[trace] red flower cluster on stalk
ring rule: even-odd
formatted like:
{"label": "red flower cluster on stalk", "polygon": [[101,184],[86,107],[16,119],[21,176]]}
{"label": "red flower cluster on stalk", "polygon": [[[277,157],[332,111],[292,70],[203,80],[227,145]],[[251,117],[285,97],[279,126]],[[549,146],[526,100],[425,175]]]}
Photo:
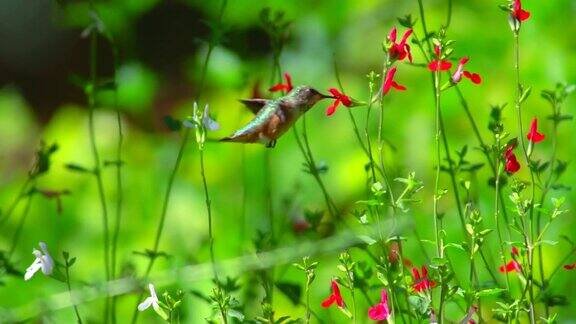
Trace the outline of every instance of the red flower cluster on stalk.
{"label": "red flower cluster on stalk", "polygon": [[410,49],[410,46],[406,43],[409,36],[412,34],[413,30],[409,29],[405,31],[399,43],[396,43],[397,35],[397,31],[396,27],[393,27],[388,36],[388,40],[391,42],[388,52],[391,60],[398,60],[400,61],[407,57],[410,62],[412,62],[412,57]]}
{"label": "red flower cluster on stalk", "polygon": [[421,273],[419,272],[417,268],[412,268],[412,272],[414,279],[413,289],[417,292],[421,292],[435,287],[437,283],[433,281],[428,279],[428,272],[426,266],[422,266],[421,269]]}
{"label": "red flower cluster on stalk", "polygon": [[327,308],[334,304],[335,303],[338,307],[342,308],[346,307],[342,297],[338,286],[336,281],[332,279],[331,286],[332,292],[321,304],[322,308]]}
{"label": "red flower cluster on stalk", "polygon": [[522,9],[521,2],[520,0],[514,0],[513,5],[512,16],[517,20],[521,22],[527,20],[530,16],[530,12],[527,11]]}
{"label": "red flower cluster on stalk", "polygon": [[576,268],[576,262],[574,263],[565,265],[562,267],[566,270],[572,270]]}
{"label": "red flower cluster on stalk", "polygon": [[513,152],[514,148],[516,147],[516,143],[513,143],[508,146],[504,154],[505,162],[505,169],[509,174],[513,174],[520,170],[521,167],[518,161],[516,156]]}
{"label": "red flower cluster on stalk", "polygon": [[352,100],[347,96],[335,88],[330,88],[328,91],[331,93],[335,100],[331,105],[327,107],[326,114],[327,116],[331,116],[336,110],[339,105],[342,104],[347,107],[350,107],[352,104]]}
{"label": "red flower cluster on stalk", "polygon": [[535,144],[544,140],[545,139],[545,135],[538,132],[537,127],[537,119],[533,118],[530,129],[529,133],[527,135],[528,140]]}
{"label": "red flower cluster on stalk", "polygon": [[469,57],[464,57],[460,59],[458,66],[456,70],[452,76],[451,79],[453,83],[459,83],[462,77],[463,76],[469,79],[475,84],[480,84],[481,82],[481,78],[479,74],[477,73],[472,73],[468,71],[464,70],[464,65],[469,61]]}
{"label": "red flower cluster on stalk", "polygon": [[387,320],[390,316],[391,315],[388,303],[388,298],[386,290],[383,289],[381,292],[381,301],[377,304],[374,306],[369,308],[368,313],[368,315],[370,319],[378,321]]}
{"label": "red flower cluster on stalk", "polygon": [[273,86],[269,89],[270,92],[274,92],[281,91],[290,92],[293,88],[292,81],[291,83],[291,78],[290,74],[286,73],[284,73],[284,78],[286,82],[287,83],[280,83]]}
{"label": "red flower cluster on stalk", "polygon": [[445,71],[449,70],[452,66],[452,63],[446,60],[441,59],[441,50],[440,46],[436,45],[434,49],[435,54],[437,58],[429,63],[428,67],[430,71]]}

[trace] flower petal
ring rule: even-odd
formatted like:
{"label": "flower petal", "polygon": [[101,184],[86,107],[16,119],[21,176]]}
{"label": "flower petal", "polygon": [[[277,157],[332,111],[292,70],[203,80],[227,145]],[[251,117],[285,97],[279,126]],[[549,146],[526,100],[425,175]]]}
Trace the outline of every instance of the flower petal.
{"label": "flower petal", "polygon": [[33,263],[27,268],[24,276],[24,280],[26,281],[32,278],[32,277],[36,272],[42,268],[42,264],[40,260],[39,258],[35,259]]}
{"label": "flower petal", "polygon": [[151,297],[147,297],[143,302],[139,304],[137,308],[139,311],[143,311],[150,307],[153,303],[153,298]]}

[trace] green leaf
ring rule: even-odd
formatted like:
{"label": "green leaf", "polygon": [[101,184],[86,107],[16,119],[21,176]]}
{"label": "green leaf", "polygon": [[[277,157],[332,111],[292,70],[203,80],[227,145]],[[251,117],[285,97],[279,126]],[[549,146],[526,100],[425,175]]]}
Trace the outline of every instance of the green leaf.
{"label": "green leaf", "polygon": [[285,296],[289,298],[291,302],[295,305],[298,305],[300,301],[301,295],[301,289],[300,285],[288,282],[276,282],[276,286]]}
{"label": "green leaf", "polygon": [[87,168],[77,164],[71,163],[67,163],[69,164],[65,164],[65,168],[69,170],[70,171],[82,173],[93,173],[93,171]]}
{"label": "green leaf", "polygon": [[491,288],[489,289],[480,290],[475,294],[477,298],[491,296],[499,295],[501,292],[505,291],[505,289],[499,288]]}
{"label": "green leaf", "polygon": [[531,87],[527,87],[529,88],[524,89],[521,96],[520,97],[519,102],[521,103],[525,101],[529,96],[531,93]]}

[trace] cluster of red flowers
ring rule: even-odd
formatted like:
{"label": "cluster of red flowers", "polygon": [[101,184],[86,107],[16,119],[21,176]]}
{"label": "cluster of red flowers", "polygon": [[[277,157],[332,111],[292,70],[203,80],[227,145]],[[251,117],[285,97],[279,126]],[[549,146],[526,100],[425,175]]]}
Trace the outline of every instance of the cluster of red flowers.
{"label": "cluster of red flowers", "polygon": [[[368,309],[368,315],[370,319],[378,321],[386,320],[390,317],[391,313],[388,303],[388,298],[387,291],[383,289],[381,292],[381,301]],[[436,282],[428,278],[428,272],[426,266],[421,266],[421,272],[416,268],[412,269],[414,280],[412,287],[415,292],[424,292],[432,288],[436,287]],[[331,280],[331,293],[321,304],[322,307],[327,308],[335,304],[340,308],[345,309],[346,306],[337,283],[336,280]]]}

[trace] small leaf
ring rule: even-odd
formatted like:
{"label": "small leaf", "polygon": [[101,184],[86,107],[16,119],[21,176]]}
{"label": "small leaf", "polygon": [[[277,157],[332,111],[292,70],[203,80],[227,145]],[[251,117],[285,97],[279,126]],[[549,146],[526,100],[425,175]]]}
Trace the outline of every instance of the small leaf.
{"label": "small leaf", "polygon": [[300,303],[301,293],[301,289],[300,285],[288,282],[278,282],[277,281],[276,286],[283,294],[287,296],[294,305],[298,305]]}
{"label": "small leaf", "polygon": [[77,164],[71,163],[65,164],[65,166],[68,170],[75,172],[84,173],[93,173],[93,171],[87,168]]}

